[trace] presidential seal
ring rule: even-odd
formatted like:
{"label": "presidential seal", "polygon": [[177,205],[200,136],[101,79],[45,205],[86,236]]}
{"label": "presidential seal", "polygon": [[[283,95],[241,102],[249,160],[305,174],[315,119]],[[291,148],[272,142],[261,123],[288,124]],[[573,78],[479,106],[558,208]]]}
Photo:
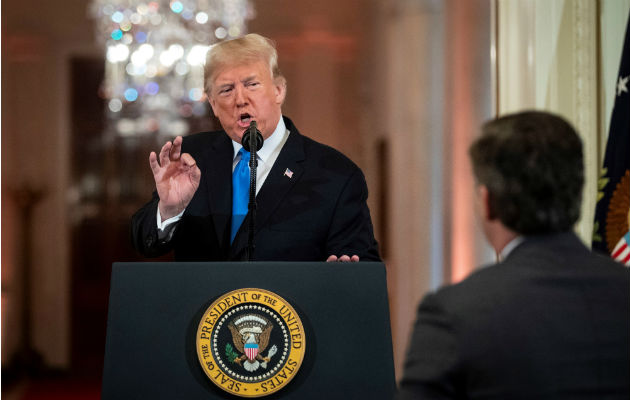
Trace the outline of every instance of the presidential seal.
{"label": "presidential seal", "polygon": [[276,392],[286,386],[297,373],[304,358],[306,341],[303,325],[297,313],[286,300],[274,293],[266,290],[253,288],[243,288],[222,295],[208,307],[201,319],[196,336],[196,346],[198,358],[202,368],[211,381],[225,391],[241,397],[262,397]]}

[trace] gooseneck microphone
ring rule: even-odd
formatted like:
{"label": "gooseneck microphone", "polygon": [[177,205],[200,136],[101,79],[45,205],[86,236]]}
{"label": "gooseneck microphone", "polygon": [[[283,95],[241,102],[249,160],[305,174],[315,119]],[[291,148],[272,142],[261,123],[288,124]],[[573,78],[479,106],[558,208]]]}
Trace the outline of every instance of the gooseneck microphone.
{"label": "gooseneck microphone", "polygon": [[248,237],[248,245],[246,254],[248,262],[253,260],[255,246],[254,241],[256,210],[256,196],[257,160],[257,151],[261,149],[264,143],[262,135],[258,129],[256,121],[252,120],[249,127],[244,133],[242,139],[242,145],[244,149],[250,153],[249,165],[250,169],[250,184],[248,210],[249,212]]}

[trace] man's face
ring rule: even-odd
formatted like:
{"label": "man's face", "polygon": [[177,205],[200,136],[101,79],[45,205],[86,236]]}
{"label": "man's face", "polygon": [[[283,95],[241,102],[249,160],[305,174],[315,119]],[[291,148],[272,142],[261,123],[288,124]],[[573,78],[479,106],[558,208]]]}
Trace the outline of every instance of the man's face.
{"label": "man's face", "polygon": [[268,138],[274,131],[281,116],[281,107],[285,94],[285,86],[274,82],[269,67],[262,60],[248,64],[226,67],[220,70],[213,82],[211,94],[209,101],[214,113],[218,118],[223,128],[231,139],[240,143],[244,132],[249,126],[251,121],[255,119],[264,139]]}

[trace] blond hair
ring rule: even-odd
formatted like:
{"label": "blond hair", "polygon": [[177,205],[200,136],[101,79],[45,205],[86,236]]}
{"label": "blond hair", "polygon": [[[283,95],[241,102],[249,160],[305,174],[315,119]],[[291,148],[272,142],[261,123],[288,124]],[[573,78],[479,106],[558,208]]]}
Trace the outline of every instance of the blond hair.
{"label": "blond hair", "polygon": [[278,57],[274,42],[270,39],[258,34],[251,33],[236,39],[220,42],[210,48],[206,56],[206,61],[204,69],[204,87],[208,96],[211,97],[211,93],[212,85],[219,71],[227,67],[247,64],[255,62],[262,61],[268,65],[274,81],[278,84],[286,85],[286,81],[280,72],[278,65]]}

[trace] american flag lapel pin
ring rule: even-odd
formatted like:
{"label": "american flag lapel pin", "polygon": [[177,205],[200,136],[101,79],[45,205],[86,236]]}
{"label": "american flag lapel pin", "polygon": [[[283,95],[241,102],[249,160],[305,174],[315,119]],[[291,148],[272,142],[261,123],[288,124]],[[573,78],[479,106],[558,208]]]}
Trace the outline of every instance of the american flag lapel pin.
{"label": "american flag lapel pin", "polygon": [[284,173],[284,176],[287,176],[288,178],[292,178],[293,174],[293,170],[292,172],[289,168],[287,168]]}

